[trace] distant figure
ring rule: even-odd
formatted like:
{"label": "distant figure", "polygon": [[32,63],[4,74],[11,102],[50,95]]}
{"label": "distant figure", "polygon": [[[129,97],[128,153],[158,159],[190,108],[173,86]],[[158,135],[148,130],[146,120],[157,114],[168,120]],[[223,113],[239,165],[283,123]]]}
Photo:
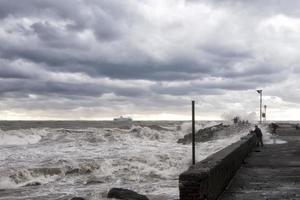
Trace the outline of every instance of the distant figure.
{"label": "distant figure", "polygon": [[299,130],[300,128],[300,124],[298,122],[296,125],[296,130]]}
{"label": "distant figure", "polygon": [[237,124],[240,120],[238,116],[234,117],[233,120],[234,124]]}
{"label": "distant figure", "polygon": [[270,125],[270,126],[272,130],[272,134],[276,134],[276,131],[279,126],[280,125],[276,125],[278,124],[272,122]]}
{"label": "distant figure", "polygon": [[255,127],[254,132],[257,138],[257,144],[256,142],[257,146],[259,146],[263,147],[262,134],[262,132],[260,128],[259,129],[257,125],[255,125]]}

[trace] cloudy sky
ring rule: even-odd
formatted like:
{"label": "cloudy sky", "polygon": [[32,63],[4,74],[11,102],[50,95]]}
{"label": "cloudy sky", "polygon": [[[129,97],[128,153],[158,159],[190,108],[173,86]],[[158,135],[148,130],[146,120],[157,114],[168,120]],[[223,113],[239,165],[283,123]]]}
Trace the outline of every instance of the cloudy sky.
{"label": "cloudy sky", "polygon": [[197,119],[219,119],[223,113],[234,112],[258,112],[259,97],[255,89],[263,89],[263,103],[268,106],[268,118],[275,120],[295,120],[300,118],[300,0],[254,0],[250,1],[232,0],[78,0],[0,0],[0,119],[108,119],[120,115],[129,115],[136,119],[190,119],[190,101],[195,98],[197,105]]}

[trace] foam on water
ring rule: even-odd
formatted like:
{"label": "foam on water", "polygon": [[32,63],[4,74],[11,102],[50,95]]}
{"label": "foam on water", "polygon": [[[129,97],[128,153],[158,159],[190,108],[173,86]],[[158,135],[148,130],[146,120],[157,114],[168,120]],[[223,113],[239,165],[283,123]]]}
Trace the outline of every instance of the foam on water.
{"label": "foam on water", "polygon": [[35,129],[35,131],[31,130],[16,131],[2,131],[0,128],[0,145],[22,145],[38,143],[40,141],[41,137],[40,132],[38,133],[37,134]]}
{"label": "foam on water", "polygon": [[[164,195],[164,199],[171,199],[178,198],[178,175],[189,167],[191,163],[191,149],[190,145],[177,144],[177,140],[191,131],[191,123],[183,123],[179,128],[177,124],[173,126],[134,126],[130,129],[108,128],[66,129],[61,128],[57,129],[50,128],[9,131],[0,131],[2,139],[0,149],[0,189],[16,188],[21,189],[29,197],[39,197],[39,199],[49,199],[49,195],[79,195],[91,199],[103,199],[107,191],[112,187],[125,187],[152,196]],[[234,134],[203,143],[197,144],[196,153],[198,161],[240,139],[244,135],[250,130],[241,130]],[[217,122],[204,123],[197,123],[198,129],[217,124]],[[34,187],[22,187],[36,182],[42,185]],[[13,190],[10,199],[15,195]]]}

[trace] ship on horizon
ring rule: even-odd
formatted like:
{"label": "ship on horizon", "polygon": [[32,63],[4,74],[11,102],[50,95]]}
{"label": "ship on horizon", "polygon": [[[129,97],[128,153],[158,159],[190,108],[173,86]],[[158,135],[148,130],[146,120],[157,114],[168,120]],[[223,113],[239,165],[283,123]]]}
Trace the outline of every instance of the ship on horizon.
{"label": "ship on horizon", "polygon": [[121,116],[117,118],[113,118],[113,121],[116,122],[132,122],[133,121],[131,117],[127,117]]}

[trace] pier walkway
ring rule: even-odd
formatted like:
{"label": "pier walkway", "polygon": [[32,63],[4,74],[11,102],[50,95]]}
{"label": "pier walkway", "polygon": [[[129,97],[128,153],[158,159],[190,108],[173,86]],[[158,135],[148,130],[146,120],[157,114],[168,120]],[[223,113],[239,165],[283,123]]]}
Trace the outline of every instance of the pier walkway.
{"label": "pier walkway", "polygon": [[221,195],[220,200],[300,200],[300,130],[296,130],[294,126],[286,124],[278,124],[281,126],[277,131],[277,135],[262,148],[255,149],[245,161],[245,163],[239,170],[224,193]]}

